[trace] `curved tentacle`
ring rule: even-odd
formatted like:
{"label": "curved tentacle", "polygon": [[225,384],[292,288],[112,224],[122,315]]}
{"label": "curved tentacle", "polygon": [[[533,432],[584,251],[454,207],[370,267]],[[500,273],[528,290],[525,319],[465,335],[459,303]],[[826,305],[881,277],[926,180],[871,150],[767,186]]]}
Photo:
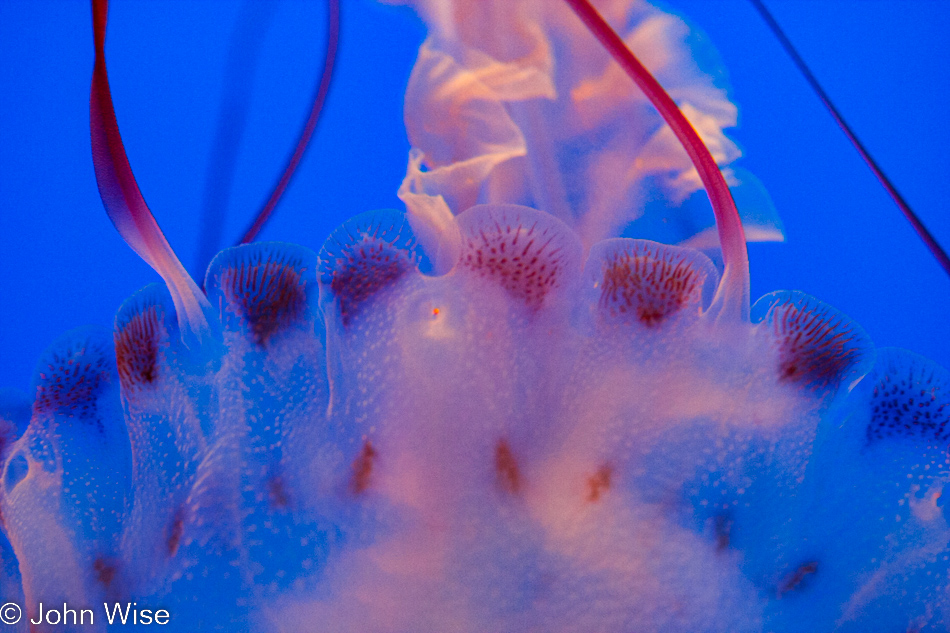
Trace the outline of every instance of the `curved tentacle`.
{"label": "curved tentacle", "polygon": [[210,303],[186,271],[166,239],[147,205],[137,184],[127,157],[117,123],[108,78],[104,51],[108,9],[108,0],[92,0],[95,47],[95,63],[90,96],[90,126],[93,161],[99,192],[108,215],[124,240],[162,277],[169,289],[177,313],[183,341],[187,344],[196,343],[210,333],[209,319],[205,313],[211,309]]}
{"label": "curved tentacle", "polygon": [[318,123],[330,88],[339,45],[340,31],[340,7],[339,0],[329,0],[327,11],[327,42],[324,58],[323,68],[311,109],[294,150],[285,168],[267,201],[237,244],[244,244],[254,241],[272,214],[281,197],[288,186],[307,148]]}
{"label": "curved tentacle", "polygon": [[727,184],[714,159],[696,131],[661,85],[633,54],[623,41],[602,17],[588,0],[565,0],[650,100],[673,131],[693,162],[702,180],[714,211],[725,264],[725,270],[710,309],[722,314],[737,317],[744,321],[749,320],[750,280],[745,235],[738,212]]}

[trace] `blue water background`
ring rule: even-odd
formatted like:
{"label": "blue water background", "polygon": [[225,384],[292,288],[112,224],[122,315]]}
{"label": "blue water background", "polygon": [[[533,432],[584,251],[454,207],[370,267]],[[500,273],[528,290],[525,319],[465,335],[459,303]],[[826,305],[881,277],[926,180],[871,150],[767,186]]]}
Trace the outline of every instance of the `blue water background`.
{"label": "blue water background", "polygon": [[[731,133],[746,153],[741,165],[756,174],[768,189],[784,221],[788,243],[750,246],[753,298],[775,289],[801,289],[839,308],[863,325],[877,344],[906,347],[950,366],[950,281],[932,259],[824,110],[748,2],[696,0],[668,4],[704,30],[719,52],[741,114],[740,128]],[[88,96],[93,57],[90,13],[85,2],[4,0],[0,4],[0,385],[27,391],[35,363],[43,349],[62,332],[87,323],[110,327],[115,310],[130,293],[159,278],[119,238],[102,209],[94,179],[88,137]],[[950,85],[950,3],[931,1],[772,2],[768,3],[806,59],[904,194],[945,244],[950,244],[950,118],[946,114]],[[120,126],[133,169],[149,205],[186,266],[193,270],[205,183],[220,106],[227,52],[240,3],[112,0],[107,48],[110,76]],[[296,242],[318,249],[329,232],[346,217],[371,208],[401,207],[394,194],[404,172],[408,147],[402,123],[402,95],[424,28],[409,10],[360,0],[345,0],[341,60],[324,119],[297,177],[263,238]],[[227,244],[235,240],[266,196],[283,165],[309,104],[324,38],[322,2],[281,1],[265,37],[223,231]]]}

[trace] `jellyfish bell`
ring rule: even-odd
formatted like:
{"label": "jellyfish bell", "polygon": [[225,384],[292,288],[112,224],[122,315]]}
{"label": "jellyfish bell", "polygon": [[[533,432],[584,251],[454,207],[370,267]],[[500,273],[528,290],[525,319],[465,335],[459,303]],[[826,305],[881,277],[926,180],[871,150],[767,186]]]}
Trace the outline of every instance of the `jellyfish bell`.
{"label": "jellyfish bell", "polygon": [[[3,7],[5,81],[17,99],[4,100],[3,147],[3,223],[10,236],[4,247],[3,316],[5,320],[3,384],[29,392],[33,365],[47,344],[76,323],[111,324],[117,306],[147,281],[161,281],[125,243],[115,243],[115,229],[104,214],[91,167],[88,134],[89,73],[93,63],[89,6],[17,4]],[[135,173],[168,238],[191,276],[200,284],[208,261],[194,271],[210,149],[213,145],[228,49],[244,4],[259,6],[256,2],[221,5],[218,12],[187,2],[153,6],[132,1],[110,3],[109,68],[123,136]],[[266,238],[303,242],[314,248],[354,210],[398,206],[394,185],[405,171],[405,135],[401,122],[402,95],[422,29],[400,12],[385,11],[371,3],[357,2],[343,24],[351,47],[343,73],[355,75],[334,85],[336,101],[329,106],[319,139],[331,161],[306,160]],[[234,210],[224,222],[224,240],[215,251],[237,239],[278,177],[311,102],[324,43],[323,3],[273,3],[274,8],[251,89],[247,131],[240,147],[230,205]],[[358,79],[375,58],[385,58],[390,70],[368,83]],[[360,172],[378,175],[358,186],[352,178]],[[349,117],[364,119],[364,125],[347,130]],[[317,199],[322,212],[311,212]]]}
{"label": "jellyfish bell", "polygon": [[[439,252],[401,212],[371,212],[346,221],[317,253],[288,244],[260,243],[224,251],[211,263],[204,286],[222,345],[195,345],[168,289],[151,286],[125,302],[115,322],[114,349],[90,332],[71,333],[43,358],[31,425],[6,451],[0,506],[20,564],[27,603],[66,593],[70,601],[160,600],[184,630],[209,627],[299,630],[750,630],[889,629],[941,625],[946,603],[946,527],[939,500],[947,469],[943,451],[947,373],[905,352],[876,352],[860,326],[826,304],[794,291],[765,295],[751,311],[722,319],[709,309],[720,273],[695,249],[626,238],[585,244],[570,223],[517,199],[449,209],[451,268],[423,275],[418,262]],[[89,467],[96,456],[120,454],[127,436],[130,466]]]}
{"label": "jellyfish bell", "polygon": [[[933,290],[944,283],[851,150],[837,140],[837,133],[760,19],[744,0],[712,3],[685,1],[664,8],[686,16],[694,39],[699,25],[716,45],[728,75],[733,101],[740,105],[740,127],[731,134],[745,152],[740,165],[762,179],[780,211],[789,239],[783,246],[751,244],[753,298],[777,288],[799,288],[855,316],[879,344],[904,346],[950,366],[948,339],[941,333],[949,295]],[[11,308],[5,309],[3,383],[27,392],[34,363],[47,344],[76,323],[110,324],[116,306],[145,281],[159,279],[120,241],[103,213],[90,169],[87,136],[88,70],[92,63],[89,8],[84,5],[13,3],[3,9],[5,83],[18,98],[4,100],[2,161],[5,244],[0,294]],[[171,243],[193,275],[203,188],[221,97],[221,72],[239,5],[213,15],[197,4],[145,5],[135,2],[113,2],[108,48],[123,132],[134,167]],[[826,7],[817,12],[788,3],[770,6],[908,197],[946,243],[945,217],[937,211],[946,195],[936,145],[947,137],[945,125],[927,115],[940,110],[944,28],[948,17],[938,4],[883,3]],[[356,2],[343,24],[345,42],[350,43],[314,154],[303,162],[300,175],[263,239],[304,242],[313,248],[354,210],[398,207],[391,184],[406,174],[405,133],[401,123],[404,86],[425,30],[405,9]],[[284,3],[276,8],[254,80],[256,105],[251,108],[231,200],[234,209],[224,231],[235,240],[277,175],[303,119],[318,71],[323,16],[319,5]],[[887,52],[853,42],[904,42]],[[914,98],[904,100],[886,86],[904,85]]]}

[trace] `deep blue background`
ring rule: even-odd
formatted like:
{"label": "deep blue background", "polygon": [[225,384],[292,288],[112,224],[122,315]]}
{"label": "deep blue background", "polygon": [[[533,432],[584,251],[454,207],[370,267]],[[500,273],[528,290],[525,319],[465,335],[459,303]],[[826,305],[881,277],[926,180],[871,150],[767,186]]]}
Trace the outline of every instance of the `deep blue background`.
{"label": "deep blue background", "polygon": [[[878,345],[901,345],[950,366],[950,284],[823,109],[746,0],[694,0],[670,4],[706,32],[723,58],[741,115],[741,127],[731,133],[747,154],[740,164],[763,180],[786,224],[787,244],[751,245],[753,297],[775,289],[801,289],[841,309],[862,324]],[[27,390],[37,356],[60,333],[83,324],[110,326],[115,310],[129,294],[158,278],[117,236],[99,202],[89,151],[88,96],[93,54],[88,2],[3,0],[0,4],[0,385]],[[814,70],[904,194],[945,244],[950,244],[950,157],[950,118],[947,114],[950,86],[950,3],[931,1],[792,2],[772,0],[768,3]],[[146,199],[187,268],[194,269],[205,180],[220,108],[228,46],[240,3],[112,0],[107,50],[115,106],[129,157]],[[408,147],[402,124],[402,95],[424,28],[410,11],[361,0],[344,0],[342,57],[324,119],[296,180],[263,238],[298,242],[316,249],[336,224],[359,211],[400,205],[394,194],[404,171]],[[309,104],[323,42],[323,2],[282,1],[275,9],[254,79],[251,104],[223,231],[227,242],[235,240],[279,174]]]}

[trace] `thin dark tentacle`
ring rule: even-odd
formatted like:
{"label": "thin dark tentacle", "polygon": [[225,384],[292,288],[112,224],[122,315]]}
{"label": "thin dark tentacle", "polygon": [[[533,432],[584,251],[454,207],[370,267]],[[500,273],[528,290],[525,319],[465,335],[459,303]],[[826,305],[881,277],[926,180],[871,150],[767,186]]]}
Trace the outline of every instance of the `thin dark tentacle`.
{"label": "thin dark tentacle", "polygon": [[950,276],[950,257],[894,185],[849,125],[774,17],[761,0],[750,0],[780,43],[833,118],[893,200],[944,271]]}
{"label": "thin dark tentacle", "polygon": [[243,244],[253,241],[271,216],[277,204],[290,182],[307,148],[318,123],[330,87],[339,46],[340,32],[340,0],[328,0],[327,15],[327,45],[325,51],[323,68],[311,109],[296,146],[282,174],[268,199],[238,243]]}

